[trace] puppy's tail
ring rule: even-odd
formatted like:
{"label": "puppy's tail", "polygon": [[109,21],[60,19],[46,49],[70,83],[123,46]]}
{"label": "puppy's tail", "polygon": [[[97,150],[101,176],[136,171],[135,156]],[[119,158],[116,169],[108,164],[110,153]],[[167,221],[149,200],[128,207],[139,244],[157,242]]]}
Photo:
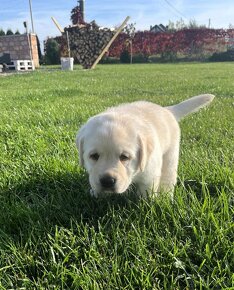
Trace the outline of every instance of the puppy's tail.
{"label": "puppy's tail", "polygon": [[182,102],[178,104],[172,106],[166,107],[168,110],[172,112],[176,119],[178,121],[188,114],[198,111],[199,109],[204,107],[210,104],[214,98],[215,96],[211,94],[205,94],[197,96],[196,96]]}

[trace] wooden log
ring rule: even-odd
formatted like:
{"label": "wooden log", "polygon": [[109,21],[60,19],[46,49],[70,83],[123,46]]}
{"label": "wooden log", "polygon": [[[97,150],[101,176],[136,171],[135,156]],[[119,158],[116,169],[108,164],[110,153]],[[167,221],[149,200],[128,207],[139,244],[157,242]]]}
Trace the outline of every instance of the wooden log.
{"label": "wooden log", "polygon": [[107,46],[114,37],[116,38],[118,34],[118,29],[114,34],[109,28],[101,29],[92,23],[85,26],[79,27],[69,27],[65,29],[66,32],[69,31],[69,37],[71,46],[72,54],[76,56],[83,68],[92,68],[93,65],[102,53],[106,51],[105,49],[108,49]]}
{"label": "wooden log", "polygon": [[61,33],[64,33],[64,29],[62,28],[54,17],[51,17],[52,20],[58,29]]}
{"label": "wooden log", "polygon": [[102,51],[98,58],[96,60],[91,67],[91,69],[94,69],[95,67],[109,48],[113,42],[117,37],[119,34],[123,29],[126,24],[130,18],[129,16],[128,16],[117,30],[116,32],[109,42]]}

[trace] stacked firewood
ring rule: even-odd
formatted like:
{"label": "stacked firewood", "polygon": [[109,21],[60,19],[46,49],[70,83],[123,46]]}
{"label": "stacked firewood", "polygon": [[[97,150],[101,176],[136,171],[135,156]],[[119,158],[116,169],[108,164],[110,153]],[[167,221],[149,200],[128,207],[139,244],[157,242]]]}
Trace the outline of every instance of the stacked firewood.
{"label": "stacked firewood", "polygon": [[79,25],[65,28],[63,37],[66,38],[66,30],[68,33],[69,42],[70,46],[71,54],[72,55],[77,58],[81,65],[86,69],[91,68],[94,63],[113,36],[115,32],[110,29],[106,28],[100,28],[95,22],[91,22],[91,23],[83,25]]}

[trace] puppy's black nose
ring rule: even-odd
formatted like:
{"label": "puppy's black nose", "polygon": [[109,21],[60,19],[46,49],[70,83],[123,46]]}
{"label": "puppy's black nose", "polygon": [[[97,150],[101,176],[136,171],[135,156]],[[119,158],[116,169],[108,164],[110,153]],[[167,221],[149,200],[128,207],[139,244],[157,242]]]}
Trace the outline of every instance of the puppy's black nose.
{"label": "puppy's black nose", "polygon": [[104,175],[101,179],[100,177],[100,182],[103,188],[108,189],[113,189],[114,185],[115,187],[116,179],[109,175]]}

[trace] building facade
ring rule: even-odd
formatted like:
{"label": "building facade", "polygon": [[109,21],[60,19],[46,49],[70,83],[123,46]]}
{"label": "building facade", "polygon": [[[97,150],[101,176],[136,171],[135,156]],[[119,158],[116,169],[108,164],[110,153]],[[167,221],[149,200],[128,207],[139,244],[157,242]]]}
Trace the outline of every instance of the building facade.
{"label": "building facade", "polygon": [[16,60],[32,60],[34,64],[35,67],[39,67],[39,59],[37,43],[37,38],[35,34],[24,34],[20,35],[12,35],[0,36],[0,54],[5,53],[6,53],[10,54],[11,61]]}

